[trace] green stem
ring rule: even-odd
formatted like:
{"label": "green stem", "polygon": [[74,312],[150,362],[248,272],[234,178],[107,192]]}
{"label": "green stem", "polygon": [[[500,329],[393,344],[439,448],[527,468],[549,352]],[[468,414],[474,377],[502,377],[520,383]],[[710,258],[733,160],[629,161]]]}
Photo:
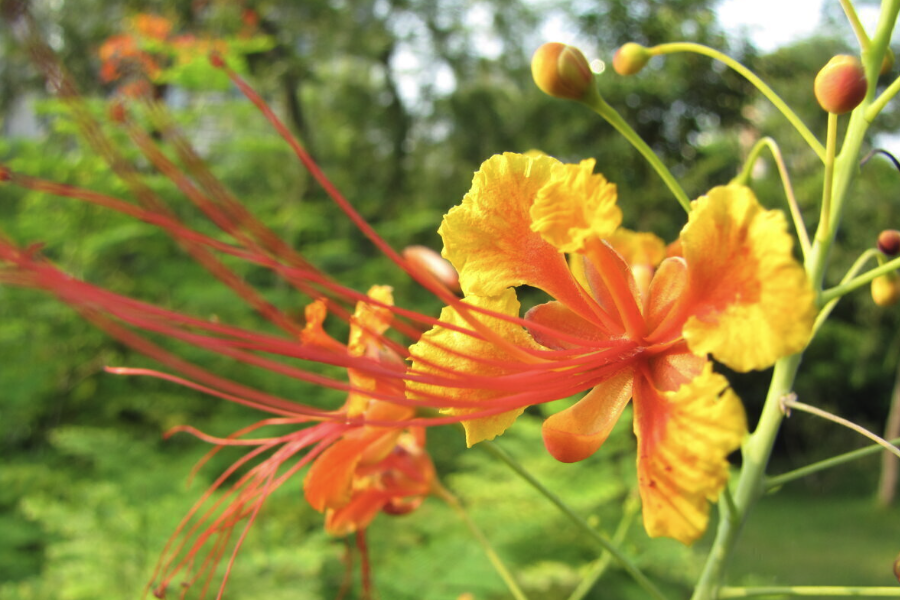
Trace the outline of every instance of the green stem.
{"label": "green stem", "polygon": [[867,50],[870,46],[871,42],[865,30],[851,1],[852,0],[840,0],[841,5],[851,25],[863,51]]}
{"label": "green stem", "polygon": [[718,597],[723,599],[757,597],[764,596],[835,597],[845,597],[849,596],[858,597],[900,597],[900,587],[864,587],[842,586],[788,586],[774,587],[723,587]]}
{"label": "green stem", "polygon": [[810,252],[810,242],[808,233],[792,187],[787,169],[781,151],[774,139],[770,137],[762,137],[752,148],[741,172],[741,173],[731,181],[745,186],[749,182],[754,164],[759,157],[763,149],[767,147],[772,154],[778,169],[789,207],[798,237],[804,260]]}
{"label": "green stem", "polygon": [[527,596],[521,590],[511,573],[506,567],[496,552],[488,539],[472,519],[460,502],[452,493],[435,480],[432,485],[432,493],[443,500],[456,511],[483,549],[488,558],[516,600],[528,600]]}
{"label": "green stem", "polygon": [[681,52],[692,52],[712,58],[723,63],[744,77],[752,84],[785,116],[820,159],[824,160],[825,149],[804,123],[776,93],[756,75],[746,67],[734,59],[719,51],[701,44],[685,42],[662,44],[648,49],[651,54],[656,55],[670,54]]}
{"label": "green stem", "polygon": [[831,210],[837,135],[837,115],[833,113],[828,113],[824,178],[820,221],[815,236],[816,240],[822,242],[829,240],[832,232],[831,227]]}
{"label": "green stem", "polygon": [[[766,492],[771,492],[785,484],[818,472],[882,452],[883,448],[878,443],[870,446],[838,455],[779,475],[767,478],[765,482]],[[895,438],[889,442],[894,445],[900,445],[900,438]]]}
{"label": "green stem", "polygon": [[621,116],[612,106],[605,102],[595,89],[582,101],[586,105],[609,123],[627,140],[636,148],[658,174],[686,212],[690,212],[690,201],[687,195],[678,182],[659,158],[646,143]]}
{"label": "green stem", "polygon": [[588,524],[583,518],[578,515],[554,493],[548,489],[506,452],[494,443],[485,441],[478,445],[499,460],[503,462],[553,504],[571,521],[598,544],[602,549],[608,551],[619,564],[644,590],[651,597],[657,600],[666,600],[666,596],[655,585],[618,547]]}
{"label": "green stem", "polygon": [[846,282],[822,292],[820,299],[820,304],[826,304],[866,285],[879,276],[888,274],[900,268],[900,257],[898,257]]}
{"label": "green stem", "polygon": [[900,92],[900,78],[897,78],[892,82],[870,106],[866,109],[865,114],[866,120],[871,123],[875,118],[883,109],[887,104],[891,100]]}
{"label": "green stem", "polygon": [[[605,549],[590,571],[568,598],[568,600],[582,600],[593,588],[608,568],[612,561],[612,554]],[[639,511],[640,503],[637,495],[630,495],[625,504],[622,517],[612,538],[612,543],[617,546],[623,543],[630,527]]]}
{"label": "green stem", "polygon": [[[870,248],[861,254],[841,280],[841,284],[847,283],[855,277],[865,264],[872,258],[881,255],[880,251],[874,248]],[[826,301],[823,298],[824,305],[817,316],[813,328],[813,338],[824,323],[840,299],[840,296]]]}
{"label": "green stem", "polygon": [[786,397],[782,401],[782,405],[789,416],[789,409],[796,409],[825,419],[848,428],[866,437],[895,455],[900,459],[900,450],[879,436],[853,422],[813,406]]}
{"label": "green stem", "polygon": [[752,506],[762,494],[765,471],[783,415],[780,401],[791,389],[802,358],[800,353],[781,359],[776,363],[769,390],[757,428],[747,439],[742,448],[743,463],[733,497],[734,515],[731,510],[721,510],[719,514],[719,524],[714,541],[702,573],[691,600],[712,600],[718,598],[718,589],[721,583],[727,559],[731,554],[739,534]]}

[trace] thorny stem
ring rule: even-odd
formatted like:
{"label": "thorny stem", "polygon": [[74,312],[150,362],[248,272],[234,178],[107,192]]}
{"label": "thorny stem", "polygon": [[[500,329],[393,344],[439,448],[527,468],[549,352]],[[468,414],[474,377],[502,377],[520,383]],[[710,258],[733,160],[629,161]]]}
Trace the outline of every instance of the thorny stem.
{"label": "thorny stem", "polygon": [[763,149],[769,148],[778,169],[789,207],[798,237],[803,257],[806,258],[810,251],[810,240],[790,179],[781,151],[774,139],[767,136],[758,140],[751,150],[741,172],[732,181],[746,186],[751,177],[753,168]]}
{"label": "thorny stem", "polygon": [[[872,455],[882,452],[883,450],[882,446],[877,443],[867,447],[838,455],[788,472],[780,475],[768,477],[765,483],[766,491],[770,492],[790,482],[807,476],[823,470],[831,468]],[[894,445],[900,445],[900,438],[896,438],[888,442]]]}
{"label": "thorny stem", "polygon": [[771,88],[749,69],[734,59],[719,51],[701,44],[685,42],[659,44],[647,50],[652,54],[657,55],[671,54],[681,52],[692,52],[712,58],[723,63],[741,75],[753,85],[781,112],[794,127],[820,159],[824,160],[825,149],[808,128],[796,114]]}
{"label": "thorny stem", "polygon": [[453,494],[437,481],[432,483],[432,493],[448,504],[459,516],[482,547],[489,560],[516,600],[529,600],[519,586],[512,574],[505,565],[485,535],[472,519],[459,500]]}
{"label": "thorny stem", "polygon": [[619,564],[644,590],[652,598],[659,600],[666,600],[666,596],[658,588],[618,547],[592,527],[555,494],[549,490],[511,456],[497,445],[491,442],[485,441],[478,445],[496,458],[503,462],[553,504],[571,521],[613,557]]}
{"label": "thorny stem", "polygon": [[795,400],[795,394],[790,394],[780,400],[786,416],[790,416],[791,409],[795,409],[815,415],[848,428],[868,438],[900,458],[900,449],[899,449],[879,436],[860,426],[848,420],[818,408]]}

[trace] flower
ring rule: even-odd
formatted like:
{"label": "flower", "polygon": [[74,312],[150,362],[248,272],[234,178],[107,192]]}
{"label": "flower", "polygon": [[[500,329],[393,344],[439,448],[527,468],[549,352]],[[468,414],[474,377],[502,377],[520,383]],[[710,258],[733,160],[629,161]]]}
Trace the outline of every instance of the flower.
{"label": "flower", "polygon": [[[437,396],[478,401],[472,408],[445,408],[446,413],[466,415],[484,405],[508,409],[464,421],[469,445],[504,433],[526,406],[587,392],[578,402],[546,419],[542,432],[547,450],[564,463],[585,459],[599,449],[629,402],[633,400],[639,482],[645,526],[651,536],[668,536],[690,544],[702,534],[708,522],[708,500],[715,500],[728,479],[727,455],[739,446],[747,430],[742,405],[723,376],[714,372],[708,354],[739,372],[764,368],[805,347],[810,337],[814,314],[813,293],[804,271],[791,255],[792,244],[781,212],[764,210],[748,188],[736,185],[717,187],[695,202],[678,242],[681,250],[666,258],[662,240],[622,229],[615,186],[594,172],[592,159],[573,166],[551,158],[504,154],[488,159],[475,175],[470,192],[445,217],[439,231],[444,241],[444,256],[459,270],[465,304],[444,309],[439,324],[411,348],[412,373],[434,376],[450,372],[442,384],[409,382],[411,398]],[[522,320],[515,288],[525,285],[545,291],[553,300],[530,308]]]}

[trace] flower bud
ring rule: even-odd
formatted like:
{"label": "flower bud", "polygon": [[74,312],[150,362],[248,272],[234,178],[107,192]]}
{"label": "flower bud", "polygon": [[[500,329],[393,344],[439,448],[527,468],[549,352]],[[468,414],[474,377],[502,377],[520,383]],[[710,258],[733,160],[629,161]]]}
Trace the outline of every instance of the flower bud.
{"label": "flower bud", "polygon": [[897,256],[900,252],[900,231],[894,230],[884,230],[878,235],[877,246],[878,250],[889,257]]}
{"label": "flower bud", "polygon": [[839,55],[834,57],[820,70],[815,79],[814,86],[815,96],[821,107],[829,113],[842,114],[850,111],[857,107],[866,95],[867,89],[867,83],[864,70],[858,58],[847,55]]}
{"label": "flower bud", "polygon": [[875,278],[871,283],[871,294],[874,302],[878,305],[884,307],[894,306],[900,299],[900,276],[895,272]]}
{"label": "flower bud", "polygon": [[900,581],[900,555],[898,555],[898,556],[895,560],[892,565],[894,574],[898,581],[899,583]]}
{"label": "flower bud", "polygon": [[0,183],[6,182],[11,180],[12,176],[10,170],[6,167],[0,164]]}
{"label": "flower bud", "polygon": [[895,56],[893,52],[890,47],[888,47],[883,58],[881,66],[879,71],[879,75],[882,76],[887,74],[893,69],[895,62]]}
{"label": "flower bud", "polygon": [[531,64],[533,78],[538,87],[548,95],[558,98],[576,100],[581,100],[586,96],[593,84],[593,74],[587,61],[582,52],[574,47],[559,43],[545,43],[534,53]]}
{"label": "flower bud", "polygon": [[456,270],[449,261],[443,258],[435,251],[424,246],[414,245],[405,248],[402,253],[403,258],[408,262],[409,266],[421,273],[429,275],[454,292],[460,292],[459,276]]}
{"label": "flower bud", "polygon": [[641,71],[647,63],[651,57],[650,52],[644,47],[636,43],[629,42],[618,49],[613,58],[613,67],[616,73],[624,76],[633,75]]}

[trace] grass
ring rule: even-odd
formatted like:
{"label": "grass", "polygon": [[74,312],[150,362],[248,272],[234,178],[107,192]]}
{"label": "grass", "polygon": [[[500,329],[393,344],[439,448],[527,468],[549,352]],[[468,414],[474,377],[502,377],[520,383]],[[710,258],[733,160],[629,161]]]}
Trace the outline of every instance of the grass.
{"label": "grass", "polygon": [[728,579],[731,585],[831,585],[886,586],[899,584],[893,572],[893,564],[900,552],[900,506],[883,509],[876,508],[873,498],[836,495],[818,495],[793,491],[783,491],[762,499],[750,517],[732,561]]}

